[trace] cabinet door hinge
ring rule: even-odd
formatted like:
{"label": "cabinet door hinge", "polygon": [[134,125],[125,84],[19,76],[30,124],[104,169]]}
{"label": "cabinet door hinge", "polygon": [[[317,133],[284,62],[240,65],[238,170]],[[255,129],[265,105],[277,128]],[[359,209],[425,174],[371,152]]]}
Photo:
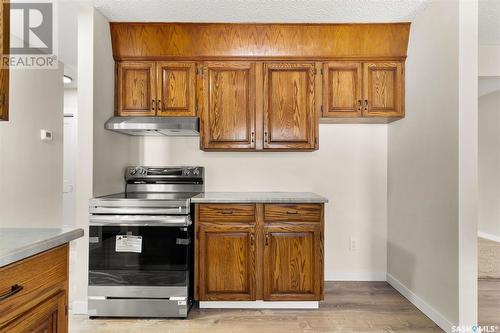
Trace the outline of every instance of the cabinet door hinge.
{"label": "cabinet door hinge", "polygon": [[65,314],[67,317],[68,313],[68,305],[65,305]]}
{"label": "cabinet door hinge", "polygon": [[321,113],[323,113],[323,105],[321,105],[320,108]]}

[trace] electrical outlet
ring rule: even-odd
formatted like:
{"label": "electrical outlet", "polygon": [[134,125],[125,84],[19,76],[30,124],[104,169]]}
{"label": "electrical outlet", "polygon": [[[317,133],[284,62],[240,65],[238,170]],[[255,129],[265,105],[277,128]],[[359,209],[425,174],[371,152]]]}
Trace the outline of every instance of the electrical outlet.
{"label": "electrical outlet", "polygon": [[358,239],[354,237],[350,237],[350,241],[349,245],[350,251],[357,251],[358,249]]}

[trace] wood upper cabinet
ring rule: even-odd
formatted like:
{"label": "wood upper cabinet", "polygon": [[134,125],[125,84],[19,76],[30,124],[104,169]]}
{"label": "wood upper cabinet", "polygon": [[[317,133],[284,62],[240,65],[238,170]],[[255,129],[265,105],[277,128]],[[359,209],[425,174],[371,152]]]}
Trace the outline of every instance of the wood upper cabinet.
{"label": "wood upper cabinet", "polygon": [[362,77],[363,73],[362,68],[362,64],[357,62],[331,62],[323,64],[323,117],[362,117]]}
{"label": "wood upper cabinet", "polygon": [[315,148],[317,129],[317,114],[315,108],[315,77],[316,71],[314,63],[264,63],[264,149],[302,149],[311,150]]}
{"label": "wood upper cabinet", "polygon": [[196,116],[195,105],[195,81],[196,77],[195,70],[195,63],[171,62],[161,62],[156,64],[157,68],[157,80],[158,97],[157,114],[160,116]]}
{"label": "wood upper cabinet", "polygon": [[203,109],[201,114],[202,132],[202,140],[201,145],[203,149],[255,149],[255,122],[256,118],[255,105],[255,62],[208,62],[203,64]]}
{"label": "wood upper cabinet", "polygon": [[199,285],[199,300],[255,300],[255,226],[235,223],[225,223],[223,224],[200,224],[198,231],[198,249],[199,281],[203,281]]}
{"label": "wood upper cabinet", "polygon": [[364,99],[363,116],[368,117],[404,117],[404,93],[403,66],[401,62],[370,62],[363,64],[364,80],[364,92],[363,90]]}
{"label": "wood upper cabinet", "polygon": [[[7,56],[10,52],[10,3],[1,1],[0,6],[0,54]],[[9,68],[4,68],[1,65],[0,72],[0,120],[8,120],[9,116]]]}
{"label": "wood upper cabinet", "polygon": [[322,272],[321,229],[319,224],[299,225],[271,225],[264,226],[265,239],[264,258],[264,300],[274,301],[281,300],[317,300],[321,298]]}
{"label": "wood upper cabinet", "polygon": [[124,62],[117,64],[117,114],[123,116],[152,116],[156,115],[156,67],[154,62]]}

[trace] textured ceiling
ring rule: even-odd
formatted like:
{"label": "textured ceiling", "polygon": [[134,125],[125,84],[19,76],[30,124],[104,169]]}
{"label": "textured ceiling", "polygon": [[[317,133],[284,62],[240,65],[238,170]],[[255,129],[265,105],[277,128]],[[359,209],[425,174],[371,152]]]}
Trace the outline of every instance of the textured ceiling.
{"label": "textured ceiling", "polygon": [[93,0],[94,6],[112,21],[174,22],[314,22],[401,22],[412,21],[416,14],[430,0],[120,0]]}
{"label": "textured ceiling", "polygon": [[479,0],[479,45],[500,45],[500,0]]}

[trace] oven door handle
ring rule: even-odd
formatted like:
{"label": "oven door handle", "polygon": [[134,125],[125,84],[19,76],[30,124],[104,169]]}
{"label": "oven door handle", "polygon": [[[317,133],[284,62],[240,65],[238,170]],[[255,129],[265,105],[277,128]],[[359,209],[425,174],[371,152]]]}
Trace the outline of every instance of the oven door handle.
{"label": "oven door handle", "polygon": [[182,216],[158,215],[90,215],[90,225],[93,226],[151,226],[174,227],[190,226],[192,223],[191,219],[189,215]]}

